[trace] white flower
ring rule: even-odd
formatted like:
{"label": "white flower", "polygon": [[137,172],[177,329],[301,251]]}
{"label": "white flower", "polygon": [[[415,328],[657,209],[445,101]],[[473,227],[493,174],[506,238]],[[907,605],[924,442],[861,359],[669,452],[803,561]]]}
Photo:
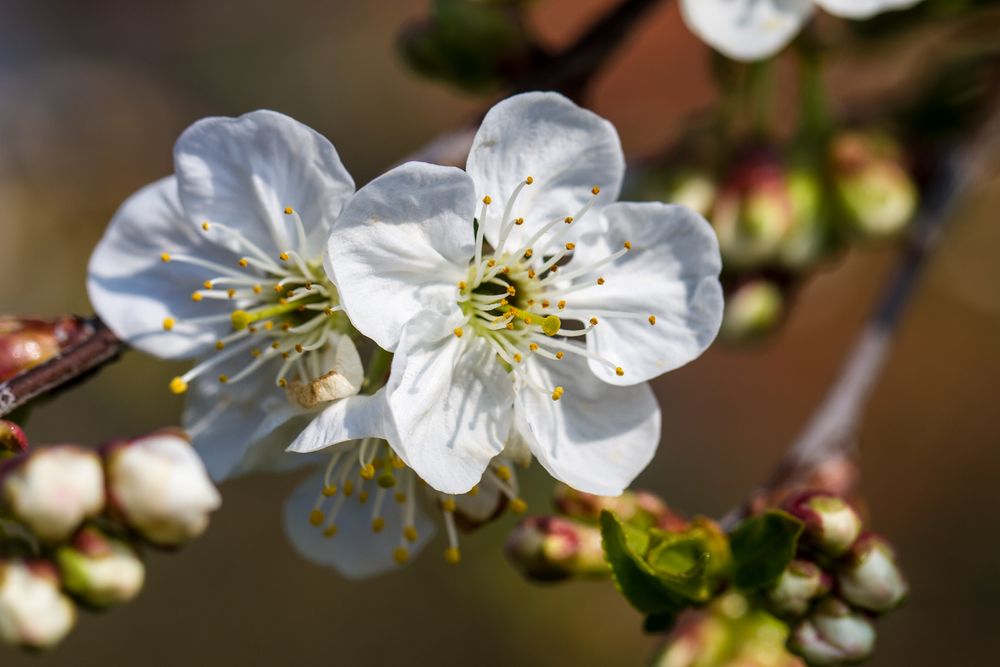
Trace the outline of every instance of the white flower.
{"label": "white flower", "polygon": [[210,514],[222,504],[219,494],[209,478],[202,461],[182,434],[168,431],[163,431],[112,446],[106,454],[107,479],[111,506],[130,527],[155,544],[163,546],[178,546],[198,536],[207,528]]}
{"label": "white flower", "polygon": [[[452,565],[460,562],[459,533],[470,531],[498,517],[507,507],[520,514],[527,506],[518,496],[515,476],[505,457],[497,457],[472,491],[462,495],[442,494],[426,484],[398,457],[389,443],[394,439],[390,418],[385,413],[384,390],[372,395],[350,397],[331,406],[300,435],[296,443],[320,441],[340,444],[330,448],[330,456],[324,468],[301,483],[286,503],[284,521],[286,532],[295,549],[311,562],[333,567],[349,578],[365,578],[402,566],[427,545],[440,523],[444,528],[448,544],[443,556]],[[517,461],[517,443],[511,443],[504,456]]]}
{"label": "white flower", "polygon": [[855,19],[866,19],[880,12],[909,8],[922,0],[681,0],[682,15],[689,28],[711,46],[725,55],[736,60],[749,61],[764,59],[774,55],[790,42],[811,17],[818,6],[837,16]]}
{"label": "white flower", "polygon": [[[465,493],[474,486],[514,432],[548,471],[577,489],[615,496],[647,465],[660,439],[660,412],[646,381],[695,359],[716,336],[722,313],[719,252],[714,234],[705,220],[687,209],[655,203],[615,204],[625,169],[619,138],[611,124],[556,94],[519,94],[497,105],[485,116],[464,170],[419,163],[404,164],[363,187],[345,208],[331,233],[328,254],[344,307],[356,328],[395,355],[385,395],[391,420],[375,434],[349,412],[344,418],[359,421],[352,437],[385,436],[399,457],[430,485],[442,493]],[[310,452],[336,442],[317,429],[293,442],[293,451]]]}
{"label": "white flower", "polygon": [[175,175],[153,183],[132,196],[117,212],[89,262],[88,290],[95,309],[120,338],[145,352],[167,359],[198,358],[200,362],[170,384],[175,393],[192,389],[184,421],[214,478],[220,479],[255,466],[286,464],[296,457],[280,457],[287,440],[269,435],[299,418],[290,428],[300,431],[317,404],[357,392],[362,380],[361,362],[348,335],[349,324],[340,311],[336,288],[320,262],[331,225],[355,186],[332,145],[315,131],[277,112],[258,111],[236,118],[210,118],[195,123],[182,134],[175,147]]}
{"label": "white flower", "polygon": [[65,539],[75,531],[85,519],[95,516],[103,510],[105,502],[104,478],[100,460],[96,453],[71,445],[60,445],[34,451],[18,460],[0,479],[0,498],[12,517],[23,524],[34,534],[43,540],[54,541]]}
{"label": "white flower", "polygon": [[72,602],[60,591],[57,573],[50,564],[41,562],[27,562],[19,560],[0,560],[0,640],[10,644],[35,649],[51,648],[60,642],[74,626],[76,619],[76,609]]}

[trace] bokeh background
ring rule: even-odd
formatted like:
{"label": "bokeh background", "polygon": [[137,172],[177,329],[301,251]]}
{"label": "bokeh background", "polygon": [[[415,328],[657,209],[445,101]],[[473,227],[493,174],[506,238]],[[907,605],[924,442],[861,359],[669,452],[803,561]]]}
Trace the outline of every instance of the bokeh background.
{"label": "bokeh background", "polygon": [[[269,107],[290,114],[330,137],[359,184],[481,108],[483,102],[413,76],[397,57],[393,42],[402,23],[426,13],[426,0],[318,0],[21,2],[0,0],[0,312],[46,315],[90,311],[83,282],[88,256],[118,204],[135,189],[171,171],[171,144],[183,128],[198,118]],[[2,648],[2,665],[230,664],[627,665],[642,664],[655,644],[640,631],[640,619],[606,582],[542,587],[524,582],[506,563],[500,549],[512,518],[463,540],[464,561],[457,569],[444,564],[438,542],[407,569],[370,582],[351,582],[299,559],[283,539],[280,508],[298,476],[260,476],[224,485],[225,504],[207,535],[178,556],[152,555],[147,587],[137,602],[100,616],[88,616],[60,649],[35,657]],[[908,605],[881,624],[875,666],[989,665],[1000,651],[1000,577],[997,570],[1000,457],[1000,221],[1000,177],[982,182],[945,239],[909,313],[861,430],[864,486],[876,528],[897,542],[914,589]],[[701,360],[656,382],[664,413],[664,438],[658,456],[638,482],[687,512],[721,515],[761,480],[823,395],[892,262],[892,248],[857,251],[825,267],[805,288],[786,327],[767,342],[745,349],[712,348]],[[678,133],[683,116],[713,100],[707,49],[683,28],[676,9],[669,2],[651,15],[597,81],[591,106],[618,125],[627,153],[640,155]],[[69,441],[92,443],[177,422],[181,403],[165,389],[176,368],[130,353],[88,385],[58,397],[35,411],[27,430],[35,443]],[[546,0],[532,13],[532,26],[553,45],[567,42],[610,4],[607,0]],[[531,511],[546,511],[551,481],[537,468],[523,476]],[[855,76],[841,76],[844,96],[867,94]]]}

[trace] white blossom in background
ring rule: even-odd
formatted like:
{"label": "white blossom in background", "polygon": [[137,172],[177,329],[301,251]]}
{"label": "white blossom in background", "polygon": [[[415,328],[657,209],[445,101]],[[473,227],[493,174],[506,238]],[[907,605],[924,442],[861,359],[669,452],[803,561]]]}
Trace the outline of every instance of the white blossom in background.
{"label": "white blossom in background", "polygon": [[910,8],[922,0],[681,0],[682,16],[690,29],[716,50],[735,60],[752,61],[769,58],[785,47],[798,33],[815,12],[817,6],[837,16],[854,19],[866,19],[882,12]]}
{"label": "white blossom in background", "polygon": [[237,118],[211,118],[198,121],[182,134],[175,147],[175,175],[153,183],[132,196],[115,215],[89,262],[88,291],[95,309],[116,335],[138,349],[165,359],[197,358],[197,364],[169,384],[175,394],[190,391],[184,423],[215,479],[222,479],[250,469],[280,467],[296,459],[282,455],[284,448],[321,404],[359,391],[363,370],[332,280],[320,261],[333,221],[355,188],[330,142],[308,127],[274,111],[256,111]]}
{"label": "white blossom in background", "polygon": [[100,513],[105,505],[105,483],[100,458],[95,452],[71,445],[59,445],[33,451],[19,459],[0,476],[0,501],[7,513],[41,539],[50,542],[62,540],[70,536],[84,520]]}
{"label": "white blossom in background", "polygon": [[221,505],[220,495],[210,479],[203,463],[182,432],[165,431],[111,445],[105,455],[105,461],[110,505],[113,512],[121,515],[125,522],[152,543],[162,546],[179,546],[199,536],[208,526],[210,514]]}
{"label": "white blossom in background", "polygon": [[[440,493],[461,494],[475,487],[511,438],[521,440],[548,471],[577,490],[617,496],[649,462],[660,439],[660,411],[646,381],[695,359],[715,338],[722,316],[719,251],[714,233],[704,219],[685,208],[654,203],[616,203],[624,172],[624,158],[617,133],[608,122],[557,94],[532,92],[502,101],[487,114],[476,136],[465,170],[420,163],[406,163],[363,187],[347,205],[331,232],[327,265],[339,287],[343,305],[355,328],[394,354],[390,378],[381,398],[387,407],[381,426],[365,410],[342,410],[343,438],[386,437],[401,460]],[[292,451],[315,451],[338,441],[329,431],[314,426],[296,440]]]}
{"label": "white blossom in background", "polygon": [[61,592],[57,573],[51,564],[13,559],[0,559],[0,640],[6,643],[33,649],[44,649],[56,646],[72,629],[76,621],[76,609],[70,599]]}

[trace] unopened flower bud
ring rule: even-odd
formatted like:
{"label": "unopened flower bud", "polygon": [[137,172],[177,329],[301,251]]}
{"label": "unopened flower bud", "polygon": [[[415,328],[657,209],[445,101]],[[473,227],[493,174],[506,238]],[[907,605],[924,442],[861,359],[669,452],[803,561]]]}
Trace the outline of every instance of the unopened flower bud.
{"label": "unopened flower bud", "polygon": [[134,598],[142,588],[145,576],[145,567],[134,547],[125,541],[108,535],[94,526],[85,526],[74,537],[70,544],[59,547],[55,557],[61,573],[64,588],[84,603],[92,607],[101,608],[126,602]]}
{"label": "unopened flower bud", "polygon": [[832,142],[830,152],[835,190],[848,223],[858,232],[867,238],[883,238],[897,233],[908,223],[915,213],[919,196],[916,186],[904,167],[899,146],[891,137],[880,133],[851,131],[843,133]]}
{"label": "unopened flower bud", "polygon": [[855,509],[841,497],[821,493],[807,492],[790,497],[785,504],[785,509],[805,523],[804,537],[811,545],[827,555],[837,557],[845,554],[859,537],[862,527],[862,519]]}
{"label": "unopened flower bud", "polygon": [[706,217],[710,214],[718,192],[718,186],[714,179],[707,172],[692,170],[687,170],[673,177],[667,190],[667,194],[663,198],[666,202],[685,206]]}
{"label": "unopened flower bud", "polygon": [[673,511],[656,495],[645,491],[627,491],[616,497],[604,497],[578,491],[560,483],[554,490],[554,503],[560,513],[568,517],[590,522],[597,523],[603,510],[611,511],[624,522],[644,527],[657,527],[670,530],[682,530],[688,525],[687,521]]}
{"label": "unopened flower bud", "polygon": [[600,530],[596,527],[560,517],[530,517],[520,523],[509,536],[505,547],[508,558],[526,577],[539,581],[557,581],[575,577],[602,577],[611,574],[603,554]]}
{"label": "unopened flower bud", "polygon": [[207,528],[210,513],[221,505],[221,497],[209,477],[203,463],[182,432],[170,430],[158,432],[131,440],[113,444],[104,452],[110,507],[126,524],[154,544],[165,547],[178,546],[200,535]]}
{"label": "unopened flower bud", "polygon": [[743,284],[727,297],[720,335],[726,340],[732,342],[742,342],[757,339],[772,331],[782,320],[784,313],[784,296],[779,286],[772,282],[764,279],[756,279]]}
{"label": "unopened flower bud", "polygon": [[820,603],[807,618],[802,620],[793,630],[789,645],[790,650],[802,656],[812,666],[837,665],[863,661],[871,655],[875,647],[876,633],[870,620],[862,614],[854,611],[844,602],[835,598],[828,598]]}
{"label": "unopened flower bud", "polygon": [[27,318],[18,318],[3,316],[0,320],[0,382],[5,380],[46,361],[58,355],[63,347],[72,340],[80,329],[80,321],[76,318],[68,317],[50,321]]}
{"label": "unopened flower bud", "polygon": [[76,610],[71,600],[60,591],[58,574],[50,563],[17,559],[0,559],[0,640],[20,647],[34,649],[47,649],[55,646],[65,637],[75,624]]}
{"label": "unopened flower bud", "polygon": [[766,594],[769,609],[780,616],[798,617],[805,614],[813,600],[827,593],[831,587],[831,577],[822,571],[820,567],[810,561],[794,560],[786,569],[772,588]]}
{"label": "unopened flower bud", "polygon": [[100,459],[94,452],[72,445],[59,445],[33,451],[24,456],[7,462],[5,470],[0,475],[0,498],[10,514],[38,537],[46,541],[58,541],[69,537],[85,519],[95,516],[103,510],[105,501],[104,480]]}
{"label": "unopened flower bud", "polygon": [[729,268],[747,268],[767,263],[775,258],[781,243],[793,223],[795,212],[783,166],[773,159],[757,157],[738,165],[726,180],[713,208],[710,219],[717,234],[724,263]]}
{"label": "unopened flower bud", "polygon": [[893,549],[884,539],[876,535],[865,535],[853,546],[844,563],[837,573],[840,595],[851,604],[858,608],[877,613],[884,613],[893,609],[902,602],[908,591],[908,586],[897,564]]}
{"label": "unopened flower bud", "polygon": [[793,212],[792,220],[789,230],[782,240],[778,253],[781,264],[790,269],[797,270],[806,269],[818,261],[827,253],[830,242],[829,226],[824,217],[825,209],[822,184],[816,173],[809,169],[795,168],[788,173],[787,186]]}
{"label": "unopened flower bud", "polygon": [[13,455],[21,454],[28,449],[28,440],[22,429],[16,424],[12,422],[4,420],[0,420],[0,459]]}

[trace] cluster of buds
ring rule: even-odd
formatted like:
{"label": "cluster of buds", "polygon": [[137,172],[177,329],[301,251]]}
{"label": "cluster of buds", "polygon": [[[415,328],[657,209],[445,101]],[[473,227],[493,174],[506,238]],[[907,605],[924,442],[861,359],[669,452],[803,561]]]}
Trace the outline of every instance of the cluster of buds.
{"label": "cluster of buds", "polygon": [[785,500],[784,509],[805,524],[795,557],[771,588],[763,593],[764,607],[791,624],[790,650],[801,656],[811,665],[836,665],[862,661],[873,652],[876,636],[873,619],[896,608],[907,595],[907,586],[890,545],[880,536],[865,532],[862,518],[852,505],[841,497],[822,493],[805,492]]}
{"label": "cluster of buds", "polygon": [[655,527],[674,530],[686,522],[670,510],[659,497],[645,491],[627,491],[619,497],[602,497],[576,491],[564,485],[556,487],[554,499],[556,513],[552,515],[526,518],[519,523],[507,539],[506,552],[509,559],[528,579],[545,582],[560,581],[573,578],[605,578],[610,576],[610,569],[603,553],[601,530],[599,523],[602,510],[611,511],[631,525],[644,529]]}
{"label": "cluster of buds", "polygon": [[59,643],[75,625],[77,608],[103,609],[129,601],[139,593],[146,578],[142,547],[176,548],[203,533],[210,515],[220,504],[220,497],[184,433],[169,429],[133,439],[113,442],[96,451],[68,444],[30,450],[22,429],[10,422],[0,421],[0,641],[30,649],[46,649]]}
{"label": "cluster of buds", "polygon": [[724,284],[728,295],[722,337],[732,341],[750,340],[770,332],[782,321],[788,301],[802,276],[853,242],[885,239],[899,234],[915,214],[919,193],[906,165],[901,148],[893,138],[882,132],[847,130],[830,138],[824,158],[806,160],[781,154],[778,149],[757,150],[740,158],[718,179],[709,170],[688,168],[669,179],[665,196],[661,185],[649,192],[670,202],[684,204],[705,216],[717,231],[724,267]]}

